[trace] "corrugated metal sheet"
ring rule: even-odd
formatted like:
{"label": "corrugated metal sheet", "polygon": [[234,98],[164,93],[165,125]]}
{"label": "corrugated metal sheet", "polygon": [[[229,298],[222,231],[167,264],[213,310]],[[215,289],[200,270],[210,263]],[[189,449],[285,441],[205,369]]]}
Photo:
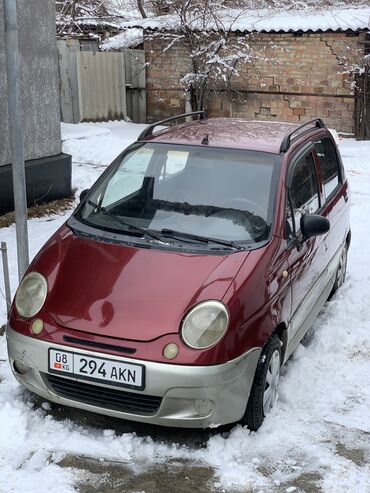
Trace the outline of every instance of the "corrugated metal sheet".
{"label": "corrugated metal sheet", "polygon": [[61,107],[62,121],[68,123],[77,123],[83,121],[104,121],[129,118],[137,123],[146,122],[146,91],[145,54],[143,50],[133,50],[127,49],[120,52],[101,53],[96,51],[92,45],[92,51],[85,51],[89,46],[85,44],[82,51],[79,40],[67,39],[69,40],[58,40]]}
{"label": "corrugated metal sheet", "polygon": [[79,51],[77,54],[77,69],[78,81],[80,121],[102,121],[124,119],[127,113],[126,106],[125,67],[124,54],[119,52],[111,53],[106,53]]}

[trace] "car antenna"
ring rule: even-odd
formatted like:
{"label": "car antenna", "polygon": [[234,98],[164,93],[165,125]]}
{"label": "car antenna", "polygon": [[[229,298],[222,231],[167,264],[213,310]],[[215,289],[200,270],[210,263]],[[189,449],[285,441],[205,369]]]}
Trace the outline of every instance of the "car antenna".
{"label": "car antenna", "polygon": [[206,135],[203,139],[201,143],[205,145],[208,145],[209,143],[209,134],[206,134]]}

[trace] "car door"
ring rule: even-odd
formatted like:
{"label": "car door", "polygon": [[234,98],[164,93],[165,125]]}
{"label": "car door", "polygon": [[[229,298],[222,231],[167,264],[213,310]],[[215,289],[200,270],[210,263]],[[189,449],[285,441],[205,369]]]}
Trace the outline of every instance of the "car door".
{"label": "car door", "polygon": [[299,342],[308,328],[317,312],[317,307],[328,280],[327,264],[328,260],[327,245],[327,235],[312,237],[304,241],[300,227],[300,219],[303,214],[321,213],[321,201],[320,184],[315,161],[313,144],[309,144],[302,151],[295,155],[288,169],[286,196],[287,257],[289,269],[289,275],[292,293],[291,300],[291,317],[288,332],[288,355],[292,352]]}
{"label": "car door", "polygon": [[348,185],[344,175],[344,169],[335,145],[331,136],[324,136],[314,142],[315,148],[319,163],[319,171],[322,177],[323,185],[323,204],[322,209],[324,214],[328,217],[331,226],[329,236],[327,243],[329,260],[329,275],[334,275],[336,269],[339,261],[339,257],[349,229],[349,196]]}

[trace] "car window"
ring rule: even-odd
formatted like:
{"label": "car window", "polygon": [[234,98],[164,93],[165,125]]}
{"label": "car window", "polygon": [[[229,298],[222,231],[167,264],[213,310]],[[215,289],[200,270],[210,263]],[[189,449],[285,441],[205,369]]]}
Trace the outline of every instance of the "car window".
{"label": "car window", "polygon": [[300,219],[303,214],[316,212],[320,206],[317,180],[314,162],[311,152],[300,159],[294,166],[289,196],[287,203],[287,222],[286,226],[287,238],[291,237],[294,232],[300,231]]}
{"label": "car window", "polygon": [[323,138],[315,143],[316,151],[319,157],[323,180],[325,195],[327,197],[331,194],[338,184],[339,182],[340,170],[340,166],[335,148],[333,143],[330,138]]}
{"label": "car window", "polygon": [[121,199],[123,195],[129,195],[138,191],[142,187],[143,181],[147,167],[153,154],[153,150],[142,147],[135,153],[131,153],[124,162],[121,163],[112,179],[108,182],[103,194],[98,201],[104,207],[107,207]]}
{"label": "car window", "polygon": [[169,150],[163,167],[161,173],[160,180],[164,180],[169,177],[174,175],[174,174],[178,173],[184,169],[188,160],[189,152],[176,150]]}
{"label": "car window", "polygon": [[[281,157],[273,154],[263,152],[151,143],[135,145],[109,168],[93,188],[89,198],[79,210],[78,216],[85,224],[115,233],[122,231],[125,236],[128,229],[120,226],[123,221],[135,227],[146,228],[160,232],[168,229],[183,233],[251,244],[265,241],[270,234],[274,211],[273,204],[276,188],[272,173],[280,167]],[[98,210],[101,204],[107,211]],[[120,218],[121,223],[113,218]]]}

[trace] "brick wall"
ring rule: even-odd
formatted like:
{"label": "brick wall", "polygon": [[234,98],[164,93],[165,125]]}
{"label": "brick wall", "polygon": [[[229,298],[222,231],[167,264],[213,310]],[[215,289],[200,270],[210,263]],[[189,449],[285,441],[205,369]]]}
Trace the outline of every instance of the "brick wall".
{"label": "brick wall", "polygon": [[[210,93],[208,109],[211,116],[227,116],[302,122],[315,117],[322,117],[327,125],[341,132],[353,133],[354,98],[347,80],[349,74],[343,74],[343,56],[355,59],[359,52],[358,36],[344,33],[314,33],[297,35],[292,33],[260,34],[252,35],[249,42],[253,50],[259,55],[251,65],[239,64],[240,77],[233,78],[231,86],[237,92],[230,94],[219,88],[216,92]],[[186,94],[180,83],[180,78],[190,70],[190,59],[185,45],[175,45],[163,52],[170,43],[157,37],[145,44],[148,65],[147,72],[147,109],[148,119],[155,120],[183,112],[185,107]]]}
{"label": "brick wall", "polygon": [[190,63],[188,51],[183,44],[178,44],[167,50],[170,41],[164,41],[157,37],[150,41],[145,41],[144,46],[146,56],[146,60],[149,64],[147,68],[146,80],[147,96],[147,117],[148,121],[154,121],[181,113],[185,112],[185,105],[186,93],[180,84],[181,77],[190,71]]}

